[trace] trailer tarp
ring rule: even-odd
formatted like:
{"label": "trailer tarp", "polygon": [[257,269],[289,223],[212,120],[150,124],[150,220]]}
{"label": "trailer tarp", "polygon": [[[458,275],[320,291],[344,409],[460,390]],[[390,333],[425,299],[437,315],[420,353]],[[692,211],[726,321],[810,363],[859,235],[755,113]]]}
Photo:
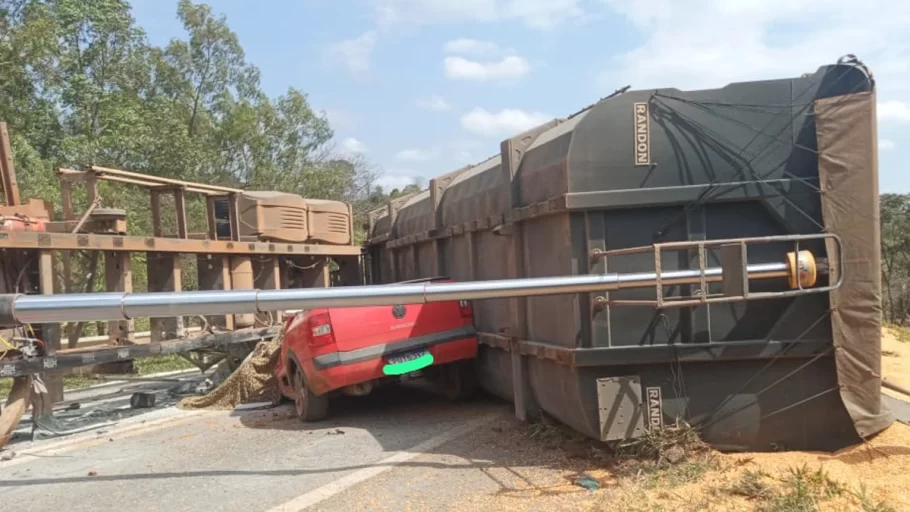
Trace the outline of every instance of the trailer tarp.
{"label": "trailer tarp", "polygon": [[840,395],[858,433],[862,438],[877,433],[891,424],[893,417],[881,401],[881,272],[876,120],[874,91],[817,99],[815,106],[819,172],[824,222],[826,230],[841,237],[846,269],[843,285],[830,293],[832,330]]}

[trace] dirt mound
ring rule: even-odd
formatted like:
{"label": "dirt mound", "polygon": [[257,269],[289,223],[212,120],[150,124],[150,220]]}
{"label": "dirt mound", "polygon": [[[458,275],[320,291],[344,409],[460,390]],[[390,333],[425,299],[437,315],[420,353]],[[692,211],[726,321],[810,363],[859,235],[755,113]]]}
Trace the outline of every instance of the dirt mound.
{"label": "dirt mound", "polygon": [[232,409],[241,404],[257,402],[265,402],[278,403],[281,396],[274,370],[277,366],[283,335],[283,330],[271,340],[258,343],[248,358],[219,386],[204,396],[187,397],[180,401],[177,407],[189,409]]}

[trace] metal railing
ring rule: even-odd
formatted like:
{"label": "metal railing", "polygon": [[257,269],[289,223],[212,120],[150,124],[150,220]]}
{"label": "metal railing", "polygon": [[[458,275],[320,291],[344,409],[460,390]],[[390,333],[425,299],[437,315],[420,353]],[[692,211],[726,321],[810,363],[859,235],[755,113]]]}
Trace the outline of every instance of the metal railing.
{"label": "metal railing", "polygon": [[[237,290],[170,292],[133,294],[121,292],[40,296],[34,295],[0,295],[0,325],[87,321],[108,321],[146,317],[164,317],[267,312],[320,308],[415,304],[456,300],[474,300],[614,291],[629,288],[656,287],[658,300],[626,302],[661,307],[776,298],[828,291],[840,286],[843,279],[843,265],[839,240],[834,234],[782,236],[658,244],[652,246],[595,253],[591,257],[605,257],[654,251],[655,270],[651,272],[619,273],[449,283],[430,282],[376,286],[266,290]],[[806,279],[810,267],[813,275],[828,273],[831,269],[826,260],[816,260],[809,251],[799,251],[799,244],[811,240],[833,241],[828,250],[837,252],[836,280],[826,286],[814,287],[816,278]],[[663,296],[663,287],[672,284],[698,284],[707,292],[707,283],[719,281],[734,294],[710,298],[705,292],[699,298],[688,300],[672,300]],[[796,251],[787,254],[784,262],[747,264],[747,247],[752,244],[783,242],[794,242]],[[669,249],[689,249],[693,247],[699,252],[699,269],[663,271],[660,265],[662,251]],[[748,280],[788,278],[791,290],[755,293],[748,292]],[[720,267],[707,267],[705,253],[708,246],[718,246],[729,253]]]}

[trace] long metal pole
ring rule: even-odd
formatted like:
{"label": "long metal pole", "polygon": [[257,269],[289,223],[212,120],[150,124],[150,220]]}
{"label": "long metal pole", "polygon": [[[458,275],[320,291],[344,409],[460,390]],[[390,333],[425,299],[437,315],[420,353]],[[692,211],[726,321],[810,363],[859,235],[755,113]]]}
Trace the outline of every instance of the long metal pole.
{"label": "long metal pole", "polygon": [[[447,283],[424,283],[325,288],[266,290],[236,290],[142,293],[97,293],[42,296],[32,295],[0,295],[0,324],[105,321],[149,317],[167,317],[191,315],[207,315],[280,311],[333,307],[347,307],[426,303],[459,300],[496,299],[518,297],[586,293],[655,286],[658,275],[654,272],[588,275]],[[747,274],[750,279],[780,278],[789,276],[788,263],[749,264]],[[663,285],[701,282],[700,270],[661,271],[660,280]],[[712,282],[722,280],[722,268],[706,268],[706,280]]]}

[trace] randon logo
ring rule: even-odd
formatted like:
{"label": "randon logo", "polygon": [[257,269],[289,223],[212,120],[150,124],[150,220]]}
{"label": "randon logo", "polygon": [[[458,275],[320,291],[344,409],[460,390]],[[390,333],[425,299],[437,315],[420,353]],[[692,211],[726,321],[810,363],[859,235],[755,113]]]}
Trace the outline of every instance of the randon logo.
{"label": "randon logo", "polygon": [[650,143],[650,130],[649,107],[648,103],[644,102],[635,102],[634,107],[634,166],[651,166]]}
{"label": "randon logo", "polygon": [[661,429],[663,425],[662,398],[660,387],[646,387],[648,424],[651,430]]}

